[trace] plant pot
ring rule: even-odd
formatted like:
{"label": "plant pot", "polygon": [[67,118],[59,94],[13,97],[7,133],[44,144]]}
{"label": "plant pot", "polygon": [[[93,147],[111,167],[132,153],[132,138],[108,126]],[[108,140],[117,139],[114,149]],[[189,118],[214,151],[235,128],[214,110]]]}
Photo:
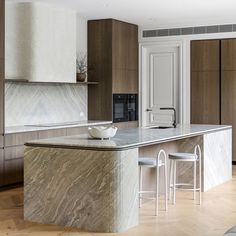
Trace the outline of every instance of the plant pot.
{"label": "plant pot", "polygon": [[86,73],[77,73],[77,82],[84,82],[86,79]]}

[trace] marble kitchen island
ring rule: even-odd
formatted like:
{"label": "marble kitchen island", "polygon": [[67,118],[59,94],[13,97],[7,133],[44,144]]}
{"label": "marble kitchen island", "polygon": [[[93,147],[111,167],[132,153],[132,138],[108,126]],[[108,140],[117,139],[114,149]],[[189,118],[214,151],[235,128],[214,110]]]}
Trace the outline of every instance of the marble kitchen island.
{"label": "marble kitchen island", "polygon": [[[215,125],[180,125],[166,130],[142,128],[119,130],[116,136],[110,140],[95,140],[86,135],[71,136],[31,141],[26,144],[24,159],[24,220],[48,224],[55,224],[78,228],[90,231],[103,232],[120,232],[128,229],[138,224],[138,156],[150,155],[155,156],[162,147],[167,153],[175,151],[193,151],[194,144],[199,144],[202,149],[202,183],[204,192],[232,178],[232,131],[231,126]],[[192,182],[191,167],[185,165],[181,166],[179,176],[189,182]],[[146,173],[146,187],[152,188],[151,173]]]}

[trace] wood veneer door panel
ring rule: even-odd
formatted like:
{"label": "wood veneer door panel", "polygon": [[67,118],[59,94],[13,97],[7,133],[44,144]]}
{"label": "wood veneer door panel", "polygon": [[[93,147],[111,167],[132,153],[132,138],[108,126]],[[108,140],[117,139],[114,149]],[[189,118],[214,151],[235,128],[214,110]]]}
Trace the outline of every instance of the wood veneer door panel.
{"label": "wood veneer door panel", "polygon": [[128,61],[128,46],[129,30],[128,25],[127,23],[115,20],[112,20],[112,67],[116,69],[126,69],[126,68]]}
{"label": "wood veneer door panel", "polygon": [[232,138],[233,160],[236,161],[236,71],[222,71],[221,74],[221,124],[224,125],[232,125]]}
{"label": "wood veneer door panel", "polygon": [[129,70],[134,70],[138,71],[138,27],[139,26],[130,24],[126,27],[128,27],[128,49],[127,60],[126,69]]}
{"label": "wood veneer door panel", "polygon": [[221,67],[223,71],[228,70],[236,70],[236,39],[227,39],[225,40],[221,40]]}
{"label": "wood veneer door panel", "polygon": [[5,160],[4,163],[4,181],[3,179],[4,185],[6,185],[13,184],[23,182],[23,177],[24,173],[23,168],[24,170],[23,163],[24,163],[23,158],[19,158],[17,159]]}
{"label": "wood veneer door panel", "polygon": [[192,41],[191,44],[191,71],[219,71],[220,65],[220,40],[200,40],[198,41]]}
{"label": "wood veneer door panel", "polygon": [[212,71],[210,72],[192,72],[191,79],[191,123],[196,124],[220,124],[220,90],[219,71]]}
{"label": "wood veneer door panel", "polygon": [[88,65],[91,70],[88,75],[88,81],[98,81],[99,85],[89,86],[88,91],[88,119],[103,120],[112,120],[112,20],[97,20],[93,21],[88,21]]}

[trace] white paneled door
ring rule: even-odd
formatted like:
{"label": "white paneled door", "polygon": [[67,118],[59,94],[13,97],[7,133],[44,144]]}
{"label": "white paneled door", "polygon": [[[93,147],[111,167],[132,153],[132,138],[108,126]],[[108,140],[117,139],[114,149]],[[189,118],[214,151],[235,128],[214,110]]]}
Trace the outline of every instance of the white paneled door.
{"label": "white paneled door", "polygon": [[142,94],[141,98],[142,102],[142,126],[165,125],[171,125],[173,122],[173,111],[164,110],[160,110],[160,108],[165,107],[172,107],[176,108],[177,112],[177,120],[178,122],[179,108],[179,101],[180,103],[179,94],[179,47],[170,45],[171,46],[167,46],[153,45],[150,44],[146,45],[142,45],[141,52],[141,86]]}

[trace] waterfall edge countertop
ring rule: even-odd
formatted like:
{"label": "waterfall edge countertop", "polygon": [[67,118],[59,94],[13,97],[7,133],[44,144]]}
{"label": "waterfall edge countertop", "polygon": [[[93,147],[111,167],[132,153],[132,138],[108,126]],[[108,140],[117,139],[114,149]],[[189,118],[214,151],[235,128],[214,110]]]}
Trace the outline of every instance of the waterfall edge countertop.
{"label": "waterfall edge countertop", "polygon": [[130,129],[118,130],[116,136],[109,140],[105,140],[93,139],[87,134],[82,135],[66,136],[54,138],[38,140],[30,141],[25,144],[27,146],[49,147],[58,148],[75,149],[98,150],[109,150],[116,151],[128,149],[160,143],[170,141],[191,137],[197,136],[208,133],[215,132],[227,129],[231,129],[233,127],[226,125],[203,125],[191,124],[189,125],[178,125],[177,128],[162,129],[144,128],[136,128]]}

